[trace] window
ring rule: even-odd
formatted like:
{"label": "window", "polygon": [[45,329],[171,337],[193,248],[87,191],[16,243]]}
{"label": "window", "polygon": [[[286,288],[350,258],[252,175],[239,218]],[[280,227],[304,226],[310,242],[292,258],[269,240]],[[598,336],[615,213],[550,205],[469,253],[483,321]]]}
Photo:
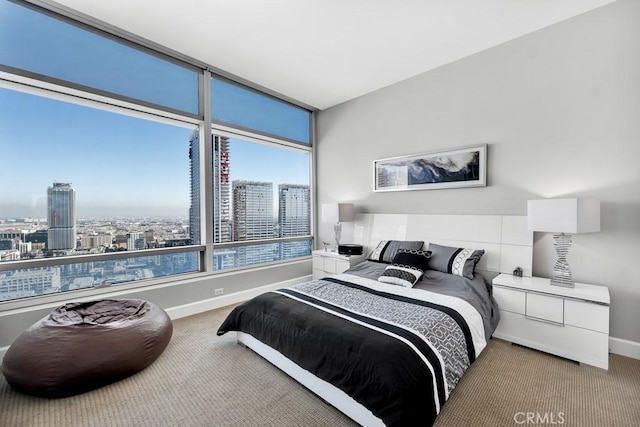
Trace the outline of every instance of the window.
{"label": "window", "polygon": [[23,298],[91,288],[104,288],[137,281],[199,271],[198,262],[199,251],[193,250],[187,252],[163,254],[150,256],[132,256],[111,260],[72,263],[68,264],[61,263],[54,265],[5,271],[0,273],[0,301],[6,301]]}
{"label": "window", "polygon": [[198,111],[198,72],[194,70],[132,47],[116,40],[58,19],[49,14],[41,13],[36,9],[4,0],[0,0],[0,64],[33,73],[139,100],[152,104],[197,115]]}
{"label": "window", "polygon": [[[0,151],[3,161],[0,176],[0,301],[11,301],[36,296],[126,284],[159,283],[156,279],[181,274],[204,274],[311,255],[311,112],[221,77],[211,77],[210,72],[122,38],[44,9],[55,5],[38,6],[19,0],[0,0]],[[211,143],[202,143],[203,135],[211,136],[203,124],[214,122]],[[201,93],[211,90],[212,105],[201,105]]]}
{"label": "window", "polygon": [[[16,91],[0,88],[0,142],[3,155],[3,178],[0,182],[0,261],[39,260],[53,257],[133,251],[191,244],[189,210],[194,201],[190,200],[190,142],[195,126],[180,126],[148,120]],[[175,254],[158,257],[129,258],[105,263],[95,262],[8,271],[0,274],[0,300],[123,282],[127,277],[134,280],[198,270],[198,258],[188,254]],[[39,274],[46,285],[35,285],[35,279]]]}
{"label": "window", "polygon": [[256,131],[266,134],[308,144],[310,140],[310,112],[303,109],[256,92],[252,90],[219,78],[213,78],[211,82],[212,106],[212,119],[218,122]]}
{"label": "window", "polygon": [[[215,196],[214,211],[214,243],[218,244],[214,250],[214,265],[216,269],[232,268],[276,261],[309,255],[311,250],[311,193],[309,184],[310,170],[309,150],[279,147],[275,145],[218,135],[214,135],[214,192]],[[244,242],[241,244],[228,244],[228,242]],[[275,239],[280,241],[259,242]]]}

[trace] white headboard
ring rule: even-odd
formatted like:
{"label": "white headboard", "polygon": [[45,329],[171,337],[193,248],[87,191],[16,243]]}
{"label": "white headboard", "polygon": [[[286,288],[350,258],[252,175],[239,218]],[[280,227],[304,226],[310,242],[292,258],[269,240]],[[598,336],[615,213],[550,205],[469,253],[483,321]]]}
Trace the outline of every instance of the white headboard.
{"label": "white headboard", "polygon": [[494,274],[503,273],[511,274],[516,267],[521,267],[525,276],[532,276],[533,232],[527,230],[527,216],[487,215],[441,215],[419,214],[357,214],[354,226],[354,242],[363,245],[367,254],[382,240],[423,240],[427,249],[429,243],[486,250],[484,255],[476,268],[482,272]]}

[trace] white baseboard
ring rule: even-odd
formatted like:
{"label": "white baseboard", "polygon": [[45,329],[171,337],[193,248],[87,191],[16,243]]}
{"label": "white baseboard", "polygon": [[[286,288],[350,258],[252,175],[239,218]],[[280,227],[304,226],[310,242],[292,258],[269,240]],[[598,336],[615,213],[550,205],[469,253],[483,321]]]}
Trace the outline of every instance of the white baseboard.
{"label": "white baseboard", "polygon": [[640,342],[637,342],[613,337],[609,337],[609,344],[610,352],[618,355],[625,356],[631,358],[640,360]]}
{"label": "white baseboard", "polygon": [[312,276],[309,275],[252,289],[199,301],[165,309],[171,319],[177,319],[200,313],[233,304],[240,303],[263,293],[305,282],[311,280]]}

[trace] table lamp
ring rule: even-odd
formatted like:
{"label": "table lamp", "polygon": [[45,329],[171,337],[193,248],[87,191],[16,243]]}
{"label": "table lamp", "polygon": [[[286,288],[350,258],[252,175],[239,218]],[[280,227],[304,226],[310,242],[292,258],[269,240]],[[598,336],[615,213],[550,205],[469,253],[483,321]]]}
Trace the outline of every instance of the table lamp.
{"label": "table lamp", "polygon": [[349,222],[353,221],[355,216],[354,207],[353,203],[341,203],[337,204],[322,204],[322,222],[330,222],[334,223],[335,251],[338,251],[339,242],[341,237],[342,226],[342,222]]}
{"label": "table lamp", "polygon": [[553,233],[553,240],[557,256],[557,260],[554,266],[551,284],[556,286],[575,287],[571,270],[566,258],[571,245],[571,235],[578,233],[596,232],[600,231],[600,201],[592,199],[566,198],[568,199],[554,199],[528,200],[527,218],[529,230],[533,231]]}

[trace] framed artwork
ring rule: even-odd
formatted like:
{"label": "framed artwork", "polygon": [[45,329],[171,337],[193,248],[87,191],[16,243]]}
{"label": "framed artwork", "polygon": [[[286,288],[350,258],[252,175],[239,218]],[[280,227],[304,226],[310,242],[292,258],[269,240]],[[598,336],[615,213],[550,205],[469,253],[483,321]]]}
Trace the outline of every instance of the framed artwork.
{"label": "framed artwork", "polygon": [[444,151],[382,159],[374,161],[374,192],[436,189],[486,186],[486,173],[487,143]]}

